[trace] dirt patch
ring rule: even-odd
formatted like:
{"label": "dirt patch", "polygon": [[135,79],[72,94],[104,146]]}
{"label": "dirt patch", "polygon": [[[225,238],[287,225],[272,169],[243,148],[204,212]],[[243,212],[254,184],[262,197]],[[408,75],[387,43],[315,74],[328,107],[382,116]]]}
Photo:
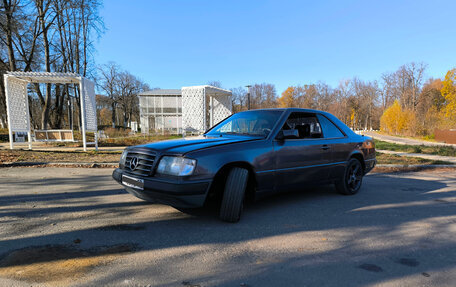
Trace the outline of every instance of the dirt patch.
{"label": "dirt patch", "polygon": [[421,171],[430,172],[443,172],[445,171],[450,172],[454,172],[456,167],[455,165],[455,168],[449,167],[427,166],[412,166],[390,167],[382,167],[376,166],[372,171],[372,173],[391,173],[412,172],[417,172]]}
{"label": "dirt patch", "polygon": [[73,245],[57,245],[33,246],[11,251],[0,260],[0,276],[12,279],[34,283],[43,283],[56,286],[68,285],[81,278],[97,266],[101,265],[105,265],[113,261],[122,254],[133,252],[138,249],[136,245],[128,244],[119,244],[121,245],[105,246],[88,249],[81,249],[77,248]]}
{"label": "dirt patch", "polygon": [[0,168],[9,167],[13,167],[18,168],[23,167],[27,168],[31,167],[40,168],[53,167],[76,168],[116,168],[119,166],[118,163],[57,163],[53,162],[49,163],[41,162],[10,162],[8,163],[0,163]]}
{"label": "dirt patch", "polygon": [[0,150],[0,163],[23,162],[35,162],[39,163],[48,162],[59,162],[63,163],[68,162],[87,163],[85,162],[96,163],[103,163],[118,162],[120,158],[121,152],[119,151],[90,151],[86,152],[74,151],[44,151],[22,150]]}

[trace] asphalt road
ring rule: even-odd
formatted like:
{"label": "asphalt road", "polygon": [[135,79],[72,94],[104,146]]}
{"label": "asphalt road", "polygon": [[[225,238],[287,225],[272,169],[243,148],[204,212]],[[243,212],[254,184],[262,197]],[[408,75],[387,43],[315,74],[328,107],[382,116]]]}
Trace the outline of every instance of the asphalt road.
{"label": "asphalt road", "polygon": [[331,186],[304,190],[300,192],[284,194],[260,201],[247,208],[241,221],[237,225],[220,222],[212,211],[203,209],[187,214],[167,206],[146,203],[124,192],[110,177],[111,169],[33,168],[1,168],[0,176],[0,286],[149,286],[445,286],[456,286],[456,174],[455,170],[368,175],[359,194],[352,196],[338,195]]}

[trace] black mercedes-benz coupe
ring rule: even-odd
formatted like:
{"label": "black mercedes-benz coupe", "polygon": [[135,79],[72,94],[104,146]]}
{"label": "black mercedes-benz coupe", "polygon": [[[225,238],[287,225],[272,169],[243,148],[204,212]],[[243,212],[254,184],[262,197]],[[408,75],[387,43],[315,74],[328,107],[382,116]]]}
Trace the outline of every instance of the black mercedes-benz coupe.
{"label": "black mercedes-benz coupe", "polygon": [[376,164],[375,146],[372,139],[355,133],[333,115],[323,111],[293,108],[285,109],[268,109],[244,111],[232,115],[216,125],[199,137],[165,141],[130,147],[126,148],[121,157],[119,167],[113,171],[113,178],[125,187],[128,192],[144,200],[185,208],[202,206],[208,201],[218,203],[220,210],[220,218],[225,221],[236,222],[240,220],[244,201],[257,198],[267,194],[299,189],[307,185],[334,183],[338,192],[350,196],[360,190],[363,178]]}

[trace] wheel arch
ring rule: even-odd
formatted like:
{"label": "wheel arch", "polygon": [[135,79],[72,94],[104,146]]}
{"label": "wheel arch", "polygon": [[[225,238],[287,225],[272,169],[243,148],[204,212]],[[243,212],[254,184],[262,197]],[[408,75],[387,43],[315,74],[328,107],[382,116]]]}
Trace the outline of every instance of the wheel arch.
{"label": "wheel arch", "polygon": [[224,185],[229,172],[233,167],[238,167],[247,169],[249,173],[248,181],[245,196],[249,201],[253,201],[255,197],[255,192],[257,184],[257,181],[253,166],[249,163],[244,161],[234,161],[236,162],[231,162],[224,165],[218,170],[214,177],[207,199],[215,198],[217,201],[221,200],[224,190]]}
{"label": "wheel arch", "polygon": [[353,158],[354,158],[360,161],[361,165],[363,169],[364,172],[366,167],[365,165],[364,156],[361,152],[355,152],[351,154],[348,159],[349,160]]}

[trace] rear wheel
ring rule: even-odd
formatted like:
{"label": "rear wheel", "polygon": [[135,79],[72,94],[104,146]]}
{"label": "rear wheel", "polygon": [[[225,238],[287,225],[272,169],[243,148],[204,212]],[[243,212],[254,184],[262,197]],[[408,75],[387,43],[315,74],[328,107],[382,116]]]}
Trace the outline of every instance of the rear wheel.
{"label": "rear wheel", "polygon": [[357,159],[353,158],[348,161],[343,177],[336,184],[336,188],[339,193],[346,195],[352,195],[357,193],[361,187],[362,183],[362,179],[364,174],[361,162]]}
{"label": "rear wheel", "polygon": [[243,168],[235,167],[230,170],[230,171],[227,177],[224,191],[220,209],[220,219],[224,221],[231,222],[238,222],[240,219],[242,211],[245,192],[247,186],[248,178],[248,170]]}

